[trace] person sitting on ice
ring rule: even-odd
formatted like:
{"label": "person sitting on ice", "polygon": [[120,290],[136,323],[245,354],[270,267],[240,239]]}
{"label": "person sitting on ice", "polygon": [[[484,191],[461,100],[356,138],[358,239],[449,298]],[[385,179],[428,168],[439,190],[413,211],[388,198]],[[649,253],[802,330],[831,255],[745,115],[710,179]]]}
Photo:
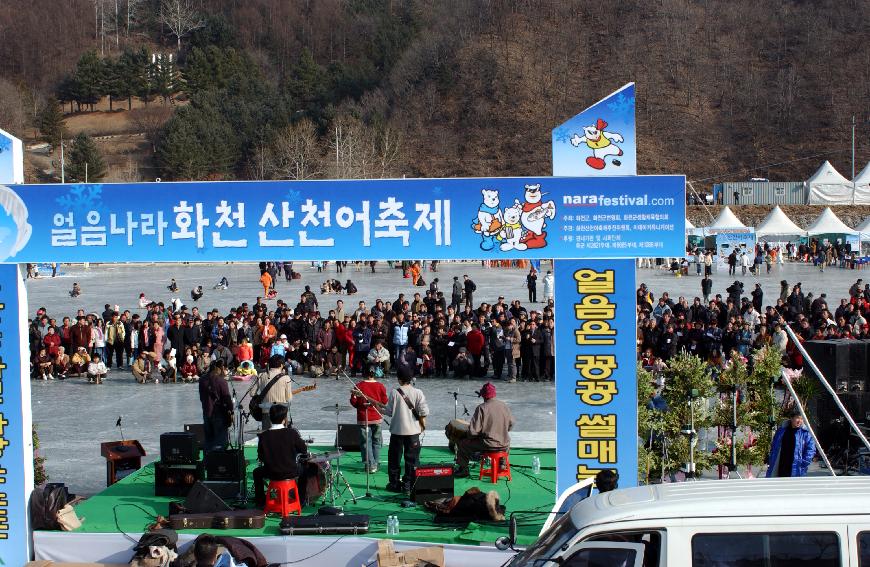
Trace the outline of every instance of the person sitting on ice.
{"label": "person sitting on ice", "polygon": [[195,302],[199,300],[204,294],[202,286],[201,285],[193,288],[190,293],[191,297]]}
{"label": "person sitting on ice", "polygon": [[87,368],[88,382],[91,383],[102,384],[103,379],[106,377],[108,371],[106,366],[99,354],[95,354],[91,360]]}
{"label": "person sitting on ice", "polygon": [[348,279],[345,285],[345,293],[348,295],[352,295],[358,292],[357,287],[350,279]]}
{"label": "person sitting on ice", "polygon": [[225,290],[228,289],[229,285],[228,279],[224,276],[223,276],[219,282],[212,288],[215,289]]}
{"label": "person sitting on ice", "polygon": [[77,350],[73,355],[71,359],[71,367],[70,374],[75,373],[76,376],[79,377],[86,372],[91,359],[87,352],[86,348],[83,346],[79,346]]}
{"label": "person sitting on ice", "polygon": [[138,300],[138,305],[140,309],[146,309],[152,302],[148,299],[146,297],[144,293],[140,293]]}
{"label": "person sitting on ice", "polygon": [[170,284],[166,287],[169,291],[174,293],[178,291],[178,287],[175,279],[173,278],[172,277]]}
{"label": "person sitting on ice", "polygon": [[198,380],[198,369],[193,355],[187,355],[184,363],[181,368],[181,377],[184,382],[193,382]]}
{"label": "person sitting on ice", "polygon": [[77,297],[82,294],[81,293],[81,288],[77,282],[75,282],[72,287],[71,291],[69,293],[70,297],[74,297],[73,298]]}
{"label": "person sitting on ice", "polygon": [[175,349],[171,349],[163,353],[163,357],[158,366],[158,370],[164,382],[177,382],[177,369],[176,364]]}
{"label": "person sitting on ice", "polygon": [[244,360],[238,366],[236,374],[240,376],[253,376],[257,374],[256,368],[254,366],[252,360]]}

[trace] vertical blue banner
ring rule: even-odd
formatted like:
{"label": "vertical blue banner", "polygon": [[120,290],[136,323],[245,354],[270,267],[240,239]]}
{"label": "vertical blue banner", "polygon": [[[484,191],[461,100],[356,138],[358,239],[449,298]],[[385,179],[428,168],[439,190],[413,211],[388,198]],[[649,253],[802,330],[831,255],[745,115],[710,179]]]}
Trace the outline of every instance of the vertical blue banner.
{"label": "vertical blue banner", "polygon": [[552,130],[553,176],[596,176],[637,175],[635,115],[635,83],[629,83]]}
{"label": "vertical blue banner", "polygon": [[21,335],[21,329],[27,329],[26,317],[22,309],[27,303],[23,282],[16,264],[0,264],[0,565],[13,566],[23,565],[29,561],[31,547],[28,516],[28,502],[33,487],[32,446],[30,394],[27,341]]}
{"label": "vertical blue banner", "polygon": [[556,283],[555,294],[556,320],[559,326],[556,345],[557,492],[561,493],[575,483],[595,476],[600,470],[615,469],[619,473],[619,488],[634,486],[637,482],[637,392],[636,381],[634,260],[559,260],[555,262]]}

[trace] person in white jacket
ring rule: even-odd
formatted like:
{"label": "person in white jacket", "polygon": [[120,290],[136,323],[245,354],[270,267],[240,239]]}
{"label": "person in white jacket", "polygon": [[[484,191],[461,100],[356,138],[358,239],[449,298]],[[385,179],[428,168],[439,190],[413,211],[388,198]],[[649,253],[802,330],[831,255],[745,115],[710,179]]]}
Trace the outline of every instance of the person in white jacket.
{"label": "person in white jacket", "polygon": [[549,300],[554,298],[554,277],[552,271],[548,270],[545,275],[543,279],[544,290],[544,294],[545,298]]}
{"label": "person in white jacket", "polygon": [[102,384],[102,381],[106,376],[108,370],[105,364],[101,359],[100,354],[95,354],[89,363],[87,371],[88,377],[88,381],[97,384]]}

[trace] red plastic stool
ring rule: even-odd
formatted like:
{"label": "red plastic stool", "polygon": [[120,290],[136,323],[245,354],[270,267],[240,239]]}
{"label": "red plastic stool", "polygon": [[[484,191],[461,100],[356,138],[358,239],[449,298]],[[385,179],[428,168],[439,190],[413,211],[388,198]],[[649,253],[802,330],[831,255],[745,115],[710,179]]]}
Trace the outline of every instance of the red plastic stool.
{"label": "red plastic stool", "polygon": [[[497,483],[499,478],[506,477],[509,481],[512,480],[510,470],[509,455],[507,451],[499,451],[497,452],[486,452],[482,454],[480,463],[479,480],[482,480],[484,476],[489,476],[492,483]],[[488,458],[491,466],[487,468],[483,465]]]}
{"label": "red plastic stool", "polygon": [[[266,504],[264,510],[265,514],[274,513],[280,513],[282,518],[288,516],[292,513],[302,516],[302,512],[296,480],[290,479],[288,480],[270,480],[266,495]],[[293,496],[291,500],[290,493],[292,490]]]}

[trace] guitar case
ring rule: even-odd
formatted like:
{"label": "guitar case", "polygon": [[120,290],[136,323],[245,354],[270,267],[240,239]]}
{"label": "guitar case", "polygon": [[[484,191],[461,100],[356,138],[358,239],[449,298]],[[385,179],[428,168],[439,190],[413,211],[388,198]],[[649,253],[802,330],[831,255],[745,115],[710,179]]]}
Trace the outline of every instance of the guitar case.
{"label": "guitar case", "polygon": [[262,510],[252,509],[206,513],[184,513],[170,515],[170,523],[172,528],[176,530],[197,529],[260,529],[264,527],[266,516]]}

